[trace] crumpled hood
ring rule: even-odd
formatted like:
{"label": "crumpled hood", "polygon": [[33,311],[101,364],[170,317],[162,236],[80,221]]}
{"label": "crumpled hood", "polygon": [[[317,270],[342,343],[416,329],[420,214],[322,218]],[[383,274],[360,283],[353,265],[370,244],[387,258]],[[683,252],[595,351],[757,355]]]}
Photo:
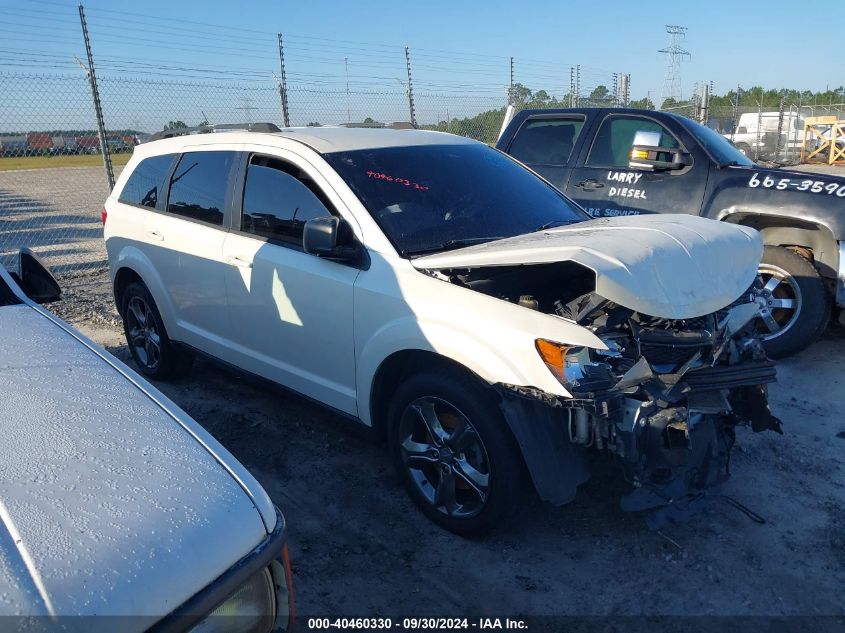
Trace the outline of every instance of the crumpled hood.
{"label": "crumpled hood", "polygon": [[84,345],[29,305],[0,306],[0,573],[0,615],[146,615],[152,617],[121,620],[121,630],[145,628],[198,592],[266,538],[266,529],[252,500],[213,455],[155,402]]}
{"label": "crumpled hood", "polygon": [[688,215],[656,214],[596,219],[573,225],[504,239],[413,259],[412,264],[419,269],[466,268],[573,261],[594,271],[596,275],[596,293],[618,304],[648,315],[673,319],[690,318],[717,311],[737,299],[753,283],[762,254],[762,241],[758,232],[753,229]]}

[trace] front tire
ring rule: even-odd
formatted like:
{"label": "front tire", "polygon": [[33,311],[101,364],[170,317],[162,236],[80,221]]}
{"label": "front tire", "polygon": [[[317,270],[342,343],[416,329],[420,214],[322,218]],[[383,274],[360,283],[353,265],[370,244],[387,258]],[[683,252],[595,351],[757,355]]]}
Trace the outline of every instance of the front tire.
{"label": "front tire", "polygon": [[148,377],[160,380],[173,378],[186,372],[190,368],[192,357],[174,346],[168,337],[158,309],[147,287],[142,282],[138,281],[128,285],[121,296],[120,306],[128,348],[139,370]]}
{"label": "front tire", "polygon": [[388,410],[390,452],[397,471],[411,497],[427,517],[445,529],[463,536],[477,535],[490,530],[518,512],[525,485],[524,466],[516,443],[491,391],[482,387],[473,376],[458,370],[420,372],[405,380],[393,395]]}
{"label": "front tire", "polygon": [[808,260],[794,252],[783,247],[765,246],[759,271],[762,287],[755,290],[756,300],[760,307],[760,316],[754,321],[768,355],[773,358],[783,358],[794,354],[806,348],[822,334],[830,318],[831,302],[823,280],[816,269]]}

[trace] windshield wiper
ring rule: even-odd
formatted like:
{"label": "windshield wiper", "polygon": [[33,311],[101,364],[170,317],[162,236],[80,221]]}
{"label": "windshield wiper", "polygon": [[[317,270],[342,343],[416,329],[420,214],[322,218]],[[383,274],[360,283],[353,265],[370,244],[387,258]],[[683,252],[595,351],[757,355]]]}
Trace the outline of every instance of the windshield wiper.
{"label": "windshield wiper", "polygon": [[563,226],[567,226],[576,222],[576,220],[555,220],[546,223],[535,229],[533,232],[537,232],[546,230],[552,228]]}
{"label": "windshield wiper", "polygon": [[449,240],[440,244],[425,247],[417,249],[407,249],[403,251],[405,256],[412,256],[444,251],[450,250],[481,243],[498,240],[504,238],[500,236],[489,236],[487,237],[481,237],[458,239]]}

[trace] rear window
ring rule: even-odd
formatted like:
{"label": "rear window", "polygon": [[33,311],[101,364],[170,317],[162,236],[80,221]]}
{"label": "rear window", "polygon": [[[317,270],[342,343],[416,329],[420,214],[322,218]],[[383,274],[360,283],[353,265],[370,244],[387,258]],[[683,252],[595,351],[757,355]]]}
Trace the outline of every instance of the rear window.
{"label": "rear window", "polygon": [[227,186],[231,169],[235,158],[235,153],[230,151],[209,151],[207,152],[191,152],[183,154],[171,178],[168,206],[166,211],[188,218],[217,225],[222,225],[224,214]]}
{"label": "rear window", "polygon": [[152,208],[156,208],[167,177],[176,154],[165,154],[144,159],[137,166],[128,179],[119,197],[119,202]]}
{"label": "rear window", "polygon": [[569,161],[574,146],[584,124],[584,118],[578,119],[542,119],[530,120],[522,126],[512,144],[508,153],[522,162],[528,164],[557,165],[566,165]]}

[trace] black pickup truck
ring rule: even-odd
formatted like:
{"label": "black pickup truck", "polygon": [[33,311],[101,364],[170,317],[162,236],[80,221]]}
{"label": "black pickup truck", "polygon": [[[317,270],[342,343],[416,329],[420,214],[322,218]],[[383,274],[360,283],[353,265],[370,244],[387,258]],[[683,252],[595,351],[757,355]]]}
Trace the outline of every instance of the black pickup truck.
{"label": "black pickup truck", "polygon": [[546,178],[595,217],[651,213],[689,213],[759,229],[766,245],[760,269],[761,283],[754,293],[761,310],[757,323],[771,357],[783,357],[801,350],[820,335],[830,319],[832,304],[845,308],[845,177],[762,167],[754,163],[718,133],[687,118],[670,113],[635,109],[578,108],[550,110],[524,110],[517,113],[500,135],[497,146]]}

